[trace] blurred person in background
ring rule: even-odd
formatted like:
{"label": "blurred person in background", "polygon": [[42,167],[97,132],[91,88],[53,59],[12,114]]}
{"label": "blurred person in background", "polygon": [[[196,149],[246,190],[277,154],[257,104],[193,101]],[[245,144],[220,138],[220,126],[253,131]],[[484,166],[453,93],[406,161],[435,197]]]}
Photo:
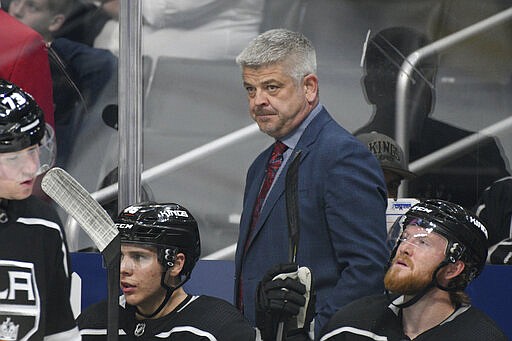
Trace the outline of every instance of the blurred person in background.
{"label": "blurred person in background", "polygon": [[[375,33],[369,37],[363,54],[364,74],[362,80],[364,93],[368,102],[374,106],[374,112],[369,122],[354,132],[355,135],[376,131],[391,137],[396,137],[395,125],[397,80],[400,69],[407,57],[415,51],[431,43],[427,35],[415,29],[407,27],[389,27]],[[494,181],[502,177],[510,175],[506,167],[506,163],[500,152],[500,147],[496,138],[490,135],[476,146],[467,150],[463,153],[430,168],[417,173],[417,177],[408,181],[408,189],[406,197],[421,198],[440,198],[457,203],[468,209],[474,207],[481,192]],[[408,161],[413,162],[474,133],[430,117],[433,111],[436,97],[436,77],[439,64],[439,55],[433,54],[419,61],[409,76],[408,95],[406,99],[406,107],[409,150]]]}
{"label": "blurred person in background", "polygon": [[398,196],[398,189],[402,180],[407,179],[413,179],[416,175],[408,170],[408,168],[405,164],[404,154],[402,148],[393,139],[386,135],[378,133],[374,131],[375,132],[361,134],[356,136],[372,152],[379,162],[383,171],[387,189],[388,197],[397,200]]}
{"label": "blurred person in background", "polygon": [[2,42],[2,51],[0,54],[0,78],[11,82],[17,85],[32,95],[43,111],[47,123],[54,127],[53,83],[52,82],[48,58],[48,51],[43,39],[40,34],[31,28],[24,25],[9,15],[4,11],[0,9],[0,39]]}
{"label": "blurred person in background", "polygon": [[117,58],[109,51],[95,48],[64,38],[53,37],[65,22],[73,7],[73,0],[11,0],[8,9],[8,13],[26,25],[31,27],[42,35],[49,49],[51,73],[53,84],[53,97],[55,105],[55,120],[58,149],[57,166],[65,167],[67,159],[72,150],[75,135],[80,126],[82,116],[88,112],[107,88],[110,80],[117,77]]}
{"label": "blurred person in background", "polygon": [[[262,20],[264,0],[201,0],[189,1],[167,0],[142,1],[144,54],[156,59],[160,55],[183,58],[206,59],[210,60],[227,59],[232,60],[249,40],[253,38],[259,33]],[[112,20],[108,21],[94,42],[94,46],[111,50],[114,54],[119,54],[119,0],[103,0],[102,5],[103,10],[111,14]]]}

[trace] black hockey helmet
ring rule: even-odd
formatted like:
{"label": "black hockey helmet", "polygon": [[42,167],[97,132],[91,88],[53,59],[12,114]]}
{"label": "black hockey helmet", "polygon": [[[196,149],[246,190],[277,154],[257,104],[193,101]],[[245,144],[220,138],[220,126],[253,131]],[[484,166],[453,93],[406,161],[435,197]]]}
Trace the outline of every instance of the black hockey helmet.
{"label": "black hockey helmet", "polygon": [[56,156],[56,147],[54,130],[50,125],[45,123],[44,114],[32,96],[14,84],[0,78],[0,153],[11,153],[20,151],[32,146],[38,145],[39,161],[39,168],[36,173],[36,175],[43,173],[54,165]]}
{"label": "black hockey helmet", "polygon": [[[468,283],[482,272],[486,261],[488,246],[488,234],[486,228],[478,217],[457,204],[441,200],[427,200],[413,206],[402,218],[400,226],[402,230],[411,223],[433,231],[445,237],[448,242],[445,253],[445,259],[441,264],[441,266],[461,260],[469,267],[469,272]],[[391,259],[393,259],[401,242],[399,240],[391,254]]]}
{"label": "black hockey helmet", "polygon": [[185,263],[180,275],[186,276],[188,279],[200,255],[200,237],[197,222],[188,210],[179,204],[171,203],[162,203],[147,202],[129,206],[121,212],[115,222],[120,234],[121,243],[129,243],[147,245],[156,247],[158,251],[159,262],[164,266],[166,270],[174,265],[174,258],[176,254],[180,252],[185,254]]}
{"label": "black hockey helmet", "polygon": [[40,143],[45,133],[45,124],[43,112],[31,95],[27,93],[15,85],[5,80],[0,79],[0,153],[13,152],[22,150],[36,144]]}

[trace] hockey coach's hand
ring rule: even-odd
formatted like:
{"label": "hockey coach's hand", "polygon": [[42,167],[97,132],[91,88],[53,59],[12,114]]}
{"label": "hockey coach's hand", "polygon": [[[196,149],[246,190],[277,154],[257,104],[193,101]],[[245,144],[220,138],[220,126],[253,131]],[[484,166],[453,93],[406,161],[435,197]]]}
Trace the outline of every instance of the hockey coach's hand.
{"label": "hockey coach's hand", "polygon": [[315,295],[313,289],[312,277],[309,269],[305,267],[299,267],[294,263],[286,263],[273,266],[264,276],[258,286],[256,301],[256,323],[261,333],[263,340],[275,340],[276,335],[280,322],[284,328],[283,332],[288,336],[287,339],[307,340],[315,309]]}

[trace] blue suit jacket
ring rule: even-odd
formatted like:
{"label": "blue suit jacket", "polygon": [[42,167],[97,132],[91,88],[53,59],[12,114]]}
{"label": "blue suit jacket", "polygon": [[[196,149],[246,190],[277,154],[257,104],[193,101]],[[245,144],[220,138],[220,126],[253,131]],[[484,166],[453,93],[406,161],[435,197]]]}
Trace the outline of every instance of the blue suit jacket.
{"label": "blue suit jacket", "polygon": [[[385,185],[381,169],[377,161],[367,148],[333,120],[326,110],[322,110],[306,128],[295,149],[302,151],[298,186],[300,221],[300,237],[297,256],[297,264],[311,268],[317,295],[316,335],[329,318],[342,306],[362,296],[383,292],[383,276],[389,253],[386,247],[386,234],[385,211],[387,203]],[[250,167],[247,174],[237,250],[235,260],[235,291],[238,291],[238,281],[242,278],[244,313],[251,322],[255,324],[255,294],[258,283],[269,268],[276,264],[288,262],[288,232],[285,199],[285,176],[288,162],[270,192],[251,237],[245,257],[242,252],[247,238],[252,212],[272,149],[270,147],[259,155]]]}

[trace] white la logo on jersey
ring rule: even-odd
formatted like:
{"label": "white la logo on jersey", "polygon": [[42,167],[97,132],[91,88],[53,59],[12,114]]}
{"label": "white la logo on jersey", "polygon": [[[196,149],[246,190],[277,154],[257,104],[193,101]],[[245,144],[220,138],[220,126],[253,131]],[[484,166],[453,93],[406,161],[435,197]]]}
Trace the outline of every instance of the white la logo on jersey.
{"label": "white la logo on jersey", "polygon": [[0,324],[0,340],[14,340],[14,341],[18,340],[18,336],[19,324],[17,325],[13,322],[12,322],[10,317],[7,317],[6,321]]}
{"label": "white la logo on jersey", "polygon": [[8,271],[9,284],[7,289],[0,291],[0,300],[16,300],[16,292],[26,292],[27,300],[30,301],[34,301],[34,289],[32,283],[32,274],[27,272],[19,271]]}
{"label": "white la logo on jersey", "polygon": [[[4,321],[0,326],[0,340],[27,340],[37,331],[40,318],[41,304],[33,263],[8,260],[0,260],[0,321]],[[14,332],[23,334],[11,339],[7,337],[13,336]]]}
{"label": "white la logo on jersey", "polygon": [[36,300],[36,284],[34,280],[33,264],[21,262],[13,261],[0,260],[0,304],[26,304],[33,305]]}

